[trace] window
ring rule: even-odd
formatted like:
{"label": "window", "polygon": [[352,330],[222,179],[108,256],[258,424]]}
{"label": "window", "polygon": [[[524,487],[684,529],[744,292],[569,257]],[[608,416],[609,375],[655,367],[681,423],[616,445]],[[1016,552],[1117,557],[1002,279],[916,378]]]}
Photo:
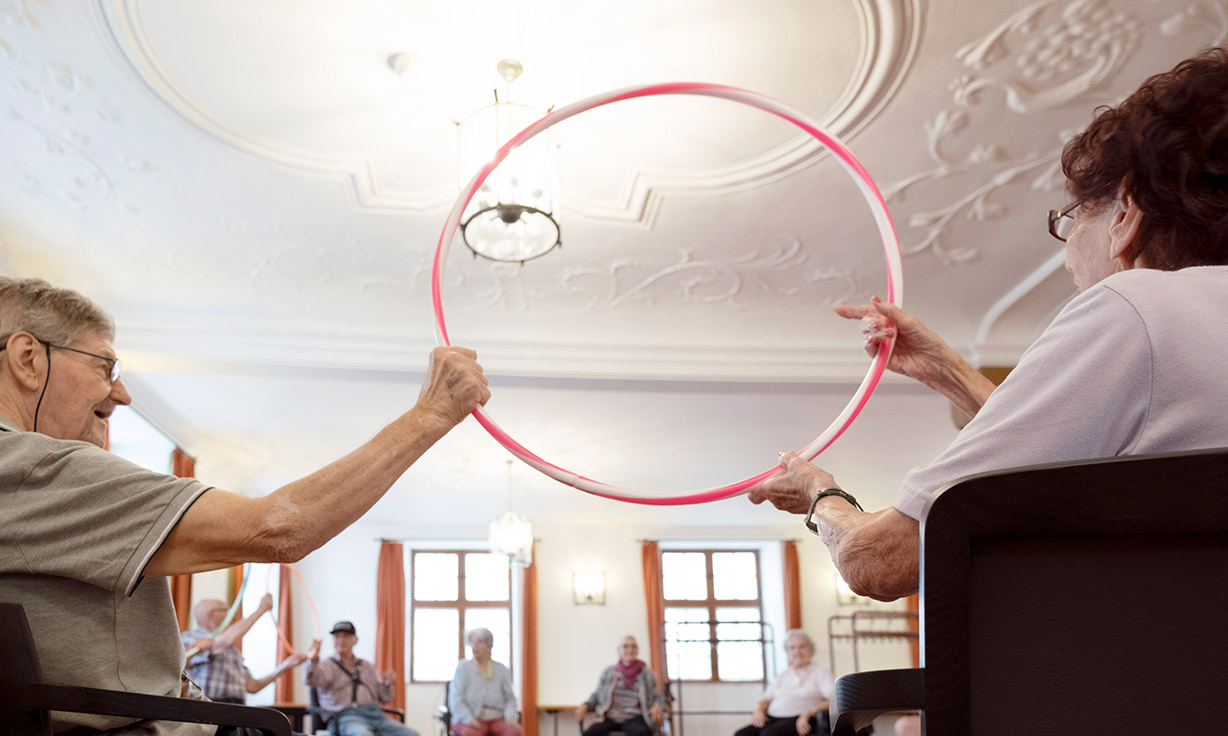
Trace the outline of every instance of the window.
{"label": "window", "polygon": [[761,681],[765,674],[763,613],[758,554],[756,550],[679,550],[661,552],[667,668],[670,679],[710,681]]}
{"label": "window", "polygon": [[472,656],[464,637],[467,631],[478,627],[490,629],[495,642],[491,658],[511,667],[511,571],[506,555],[479,551],[457,550],[416,550],[411,552],[411,629],[410,646],[411,682],[438,682],[450,680],[458,660]]}
{"label": "window", "polygon": [[117,406],[109,420],[109,450],[114,454],[152,471],[163,473],[171,473],[171,455],[176,446],[169,438],[129,406]]}

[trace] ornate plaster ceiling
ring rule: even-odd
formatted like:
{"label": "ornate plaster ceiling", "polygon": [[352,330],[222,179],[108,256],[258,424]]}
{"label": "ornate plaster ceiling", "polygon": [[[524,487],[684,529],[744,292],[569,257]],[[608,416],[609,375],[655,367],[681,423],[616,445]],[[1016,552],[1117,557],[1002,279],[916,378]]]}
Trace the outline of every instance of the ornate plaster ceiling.
{"label": "ornate plaster ceiling", "polygon": [[[425,351],[433,344],[428,279],[434,245],[458,185],[454,121],[489,101],[498,59],[516,57],[526,70],[513,88],[517,101],[548,108],[621,86],[680,80],[710,81],[753,89],[794,107],[846,140],[888,198],[904,252],[905,304],[979,362],[1009,365],[1072,293],[1057,243],[1044,234],[1043,212],[1065,200],[1057,161],[1063,141],[1147,76],[1228,35],[1226,0],[1003,0],[784,0],[765,6],[723,0],[619,3],[378,1],[349,3],[0,0],[0,152],[0,267],[79,287],[114,311],[139,406],[232,488],[262,490],[359,441],[411,400]],[[522,266],[474,260],[458,245],[447,263],[446,303],[452,340],[477,347],[496,384],[501,420],[592,475],[616,447],[621,464],[651,467],[664,488],[692,488],[699,476],[721,483],[761,469],[777,448],[803,444],[825,424],[866,368],[854,327],[831,316],[829,306],[883,292],[885,275],[872,219],[850,180],[816,143],[770,115],[720,100],[664,97],[621,103],[558,125],[562,250]],[[419,472],[462,493],[503,486],[499,448],[469,434],[449,442]],[[836,447],[848,472],[859,473],[880,450],[872,436],[854,434]],[[923,462],[936,448],[908,440],[908,422],[897,422],[900,465]],[[677,463],[644,445],[689,447],[695,454]],[[707,421],[674,423],[652,416],[657,405]],[[775,401],[810,402],[812,416],[793,416]],[[745,520],[739,511],[704,510],[711,523]],[[883,404],[923,401],[900,386]],[[387,66],[394,53],[408,54],[403,77]],[[601,432],[569,431],[578,415]]]}

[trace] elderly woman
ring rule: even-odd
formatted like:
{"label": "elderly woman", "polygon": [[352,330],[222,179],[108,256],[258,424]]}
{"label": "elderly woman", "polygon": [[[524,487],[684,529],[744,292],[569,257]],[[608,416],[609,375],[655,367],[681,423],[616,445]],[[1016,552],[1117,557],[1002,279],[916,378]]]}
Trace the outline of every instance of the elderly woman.
{"label": "elderly woman", "polygon": [[662,726],[665,700],[658,688],[656,677],[644,661],[638,658],[638,642],[628,634],[618,646],[619,661],[601,671],[596,689],[587,700],[576,708],[577,721],[582,725],[587,714],[593,712],[600,719],[583,732],[583,736],[603,736],[613,731],[620,731],[627,736],[649,736]]}
{"label": "elderly woman", "polygon": [[500,663],[492,660],[493,634],[486,628],[477,628],[468,632],[467,639],[474,658],[458,662],[448,693],[448,705],[451,715],[451,731],[458,736],[523,736],[517,718],[518,711],[508,669]]}
{"label": "elderly woman", "polygon": [[841,316],[861,320],[871,354],[887,339],[896,339],[889,367],[941,392],[974,418],[933,464],[909,472],[889,509],[864,514],[830,474],[792,454],[781,454],[784,472],[751,490],[751,499],[797,513],[807,513],[844,578],[859,593],[888,601],[918,589],[919,516],[928,497],[947,483],[970,474],[1030,464],[1228,446],[1228,392],[1221,390],[1219,372],[1228,359],[1228,144],[1228,51],[1214,48],[1148,80],[1118,107],[1102,109],[1089,127],[1066,146],[1061,159],[1071,203],[1049,214],[1049,234],[1066,243],[1066,266],[1082,293],[1066,306],[997,389],[912,315],[880,302],[836,308]]}
{"label": "elderly woman", "polygon": [[825,729],[819,729],[818,714],[827,709],[833,686],[829,672],[811,663],[816,648],[813,641],[803,630],[795,629],[786,633],[785,646],[789,667],[779,674],[766,689],[757,704],[750,725],[738,731],[735,736],[804,736],[812,732],[826,733]]}

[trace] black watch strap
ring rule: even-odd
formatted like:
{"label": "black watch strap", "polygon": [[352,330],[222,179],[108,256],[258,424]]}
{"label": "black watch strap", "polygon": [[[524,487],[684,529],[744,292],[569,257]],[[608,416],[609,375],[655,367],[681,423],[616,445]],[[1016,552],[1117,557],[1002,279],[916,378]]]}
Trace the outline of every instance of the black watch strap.
{"label": "black watch strap", "polygon": [[860,511],[865,511],[857,500],[852,495],[841,489],[837,488],[829,488],[821,491],[813,498],[804,520],[805,526],[813,533],[818,534],[817,525],[813,518],[816,507],[818,503],[822,498],[830,496],[838,496],[844,499]]}

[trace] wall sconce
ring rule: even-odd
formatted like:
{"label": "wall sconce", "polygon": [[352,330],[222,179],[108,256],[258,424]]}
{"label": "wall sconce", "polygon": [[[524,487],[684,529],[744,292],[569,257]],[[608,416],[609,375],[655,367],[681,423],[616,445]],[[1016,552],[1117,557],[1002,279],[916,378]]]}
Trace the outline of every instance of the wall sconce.
{"label": "wall sconce", "polygon": [[573,601],[575,605],[605,605],[605,572],[573,572]]}
{"label": "wall sconce", "polygon": [[869,599],[854,592],[838,571],[833,573],[835,585],[836,597],[836,601],[838,605],[861,605],[867,603]]}

